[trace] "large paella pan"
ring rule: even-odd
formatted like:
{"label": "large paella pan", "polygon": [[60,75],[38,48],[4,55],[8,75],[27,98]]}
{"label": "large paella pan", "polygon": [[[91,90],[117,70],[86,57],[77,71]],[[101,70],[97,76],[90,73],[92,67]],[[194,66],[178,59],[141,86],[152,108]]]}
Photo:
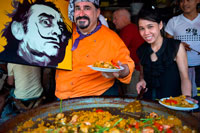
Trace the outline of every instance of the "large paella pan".
{"label": "large paella pan", "polygon": [[[84,110],[88,110],[92,111],[94,109],[100,109],[108,111],[112,114],[114,115],[118,115],[121,117],[133,117],[129,114],[125,114],[120,110],[123,110],[125,106],[129,104],[130,102],[134,102],[136,100],[132,98],[127,98],[105,97],[86,97],[84,98],[78,98],[66,100],[62,101],[62,111],[66,114],[70,114],[77,111]],[[60,108],[60,102],[55,102],[50,104],[42,106],[24,113],[17,116],[13,119],[9,120],[1,125],[0,126],[0,132],[4,133],[12,131],[17,133],[18,127],[19,125],[31,119],[34,122],[39,120],[45,119],[51,114],[55,115],[59,113],[60,113],[61,109]],[[141,100],[142,108],[142,112],[146,112],[149,113],[154,112],[165,117],[167,117],[171,115],[173,115],[180,119],[183,124],[186,125],[192,129],[197,130],[195,131],[200,132],[200,125],[198,120],[187,112],[177,111],[171,110],[164,107],[160,105],[156,102]]]}

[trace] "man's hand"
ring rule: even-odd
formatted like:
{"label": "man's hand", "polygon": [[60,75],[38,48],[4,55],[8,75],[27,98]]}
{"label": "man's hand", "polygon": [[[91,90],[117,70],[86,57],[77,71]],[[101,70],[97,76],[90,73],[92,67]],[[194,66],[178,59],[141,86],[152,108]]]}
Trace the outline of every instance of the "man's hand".
{"label": "man's hand", "polygon": [[130,71],[128,65],[126,64],[121,64],[120,60],[119,62],[118,60],[118,65],[123,67],[125,69],[118,71],[120,72],[102,72],[102,75],[106,78],[123,78],[129,75]]}

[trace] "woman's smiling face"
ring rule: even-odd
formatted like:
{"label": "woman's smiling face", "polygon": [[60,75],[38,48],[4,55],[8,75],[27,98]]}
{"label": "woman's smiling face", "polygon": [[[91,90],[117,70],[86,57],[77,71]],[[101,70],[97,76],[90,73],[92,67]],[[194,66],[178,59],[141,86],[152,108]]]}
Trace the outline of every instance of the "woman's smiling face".
{"label": "woman's smiling face", "polygon": [[160,38],[162,38],[160,30],[161,30],[163,26],[162,22],[159,23],[143,19],[139,19],[139,30],[140,34],[144,40],[148,43],[153,44]]}

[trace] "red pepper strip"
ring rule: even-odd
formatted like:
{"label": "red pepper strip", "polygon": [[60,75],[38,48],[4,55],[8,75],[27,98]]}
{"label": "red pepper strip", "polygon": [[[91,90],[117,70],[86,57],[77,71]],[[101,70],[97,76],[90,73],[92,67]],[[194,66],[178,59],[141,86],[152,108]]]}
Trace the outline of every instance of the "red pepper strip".
{"label": "red pepper strip", "polygon": [[139,127],[139,122],[136,122],[135,127],[137,130]]}
{"label": "red pepper strip", "polygon": [[170,129],[167,129],[167,133],[172,133],[174,132]]}
{"label": "red pepper strip", "polygon": [[176,104],[179,103],[175,100],[170,99],[166,99],[165,102],[168,103],[172,103]]}
{"label": "red pepper strip", "polygon": [[161,124],[154,122],[154,124],[157,128],[159,131],[163,131],[164,128],[163,127]]}
{"label": "red pepper strip", "polygon": [[97,109],[96,111],[97,113],[100,112],[105,112],[101,109]]}
{"label": "red pepper strip", "polygon": [[113,65],[118,69],[119,69],[121,68],[117,65]]}
{"label": "red pepper strip", "polygon": [[120,68],[116,63],[112,62],[111,62],[113,65],[114,66],[118,69],[120,69]]}

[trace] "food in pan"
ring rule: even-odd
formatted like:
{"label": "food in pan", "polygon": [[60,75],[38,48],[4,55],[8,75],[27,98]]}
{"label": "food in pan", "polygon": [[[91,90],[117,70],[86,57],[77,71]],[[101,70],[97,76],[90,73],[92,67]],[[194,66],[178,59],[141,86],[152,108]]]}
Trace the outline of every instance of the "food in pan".
{"label": "food in pan", "polygon": [[92,109],[94,110],[89,110],[75,111],[69,114],[65,113],[59,113],[56,115],[49,116],[46,120],[41,120],[41,119],[35,122],[31,120],[27,121],[18,127],[18,132],[32,132],[63,133],[141,133],[148,133],[172,133],[176,132],[195,133],[196,131],[189,128],[189,127],[182,124],[181,120],[174,116],[168,116],[166,119],[164,116],[160,116],[157,114],[153,112],[144,118],[142,118],[138,120],[132,117],[123,117],[119,115],[115,115],[110,113],[109,111],[101,109]]}
{"label": "food in pan", "polygon": [[123,112],[129,112],[133,113],[138,112],[142,112],[142,105],[139,100],[134,100],[136,101],[131,102],[127,105],[126,105],[122,111]]}
{"label": "food in pan", "polygon": [[98,61],[94,63],[93,66],[94,67],[104,68],[113,69],[119,69],[120,67],[116,64],[112,62],[106,61],[107,62],[103,61]]}
{"label": "food in pan", "polygon": [[166,105],[180,107],[187,107],[185,108],[189,107],[188,108],[194,107],[194,104],[190,103],[186,100],[186,96],[183,95],[176,97],[170,97],[163,100],[160,102]]}

